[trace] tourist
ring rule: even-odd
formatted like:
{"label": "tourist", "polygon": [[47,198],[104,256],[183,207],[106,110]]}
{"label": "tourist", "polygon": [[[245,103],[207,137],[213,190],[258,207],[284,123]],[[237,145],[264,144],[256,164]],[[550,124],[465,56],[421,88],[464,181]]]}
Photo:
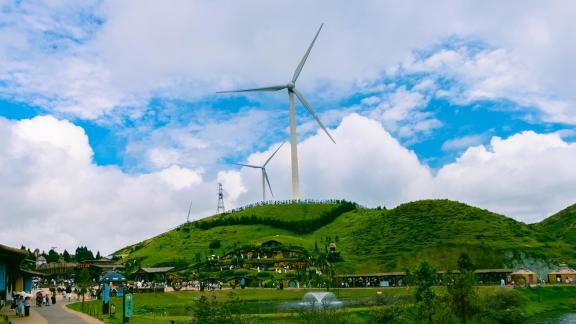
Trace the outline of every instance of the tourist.
{"label": "tourist", "polygon": [[25,305],[24,298],[23,296],[19,296],[18,301],[18,312],[20,317],[23,317],[25,313]]}
{"label": "tourist", "polygon": [[24,300],[24,314],[25,316],[29,316],[30,314],[31,298],[27,296]]}

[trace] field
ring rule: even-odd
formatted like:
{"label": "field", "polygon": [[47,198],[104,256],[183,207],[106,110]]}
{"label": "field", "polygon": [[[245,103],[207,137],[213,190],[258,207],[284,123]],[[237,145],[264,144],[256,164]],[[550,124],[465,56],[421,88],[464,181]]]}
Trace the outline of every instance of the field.
{"label": "field", "polygon": [[[240,289],[209,292],[186,291],[170,293],[148,294],[136,294],[134,298],[135,311],[130,323],[167,323],[171,320],[183,323],[188,322],[192,319],[193,307],[201,305],[209,310],[215,310],[214,304],[198,304],[203,295],[209,301],[216,301],[225,307],[232,307],[243,319],[261,323],[299,323],[305,321],[306,314],[301,310],[289,309],[282,306],[294,302],[301,301],[305,293],[312,290],[294,289],[281,290],[271,289]],[[386,305],[386,303],[395,298],[410,298],[415,288],[389,288],[381,289],[374,288],[370,289],[347,289],[333,290],[339,300],[351,302],[345,307],[332,314],[337,317],[345,317],[355,323],[369,323],[374,321],[373,314]],[[576,287],[559,287],[550,286],[541,288],[523,288],[515,289],[520,295],[524,301],[523,312],[529,318],[545,315],[550,312],[565,312],[574,311],[576,304]],[[102,317],[99,313],[101,306],[101,301],[91,301],[85,303],[85,312],[96,317]],[[105,317],[106,323],[121,323],[121,298],[113,297],[110,302],[118,306],[115,318]],[[512,288],[488,287],[479,287],[480,296],[503,290],[512,290]],[[444,293],[443,287],[434,287],[438,296]],[[80,310],[81,304],[77,303],[68,306],[76,310]],[[220,312],[224,311],[219,307]]]}

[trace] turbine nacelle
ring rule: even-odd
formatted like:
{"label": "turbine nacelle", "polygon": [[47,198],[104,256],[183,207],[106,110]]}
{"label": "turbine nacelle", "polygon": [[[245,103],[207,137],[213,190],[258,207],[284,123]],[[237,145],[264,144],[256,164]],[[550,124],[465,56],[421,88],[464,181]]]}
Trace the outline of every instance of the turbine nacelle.
{"label": "turbine nacelle", "polygon": [[291,90],[295,89],[295,83],[293,82],[291,82],[287,84],[286,87],[289,91],[293,91]]}

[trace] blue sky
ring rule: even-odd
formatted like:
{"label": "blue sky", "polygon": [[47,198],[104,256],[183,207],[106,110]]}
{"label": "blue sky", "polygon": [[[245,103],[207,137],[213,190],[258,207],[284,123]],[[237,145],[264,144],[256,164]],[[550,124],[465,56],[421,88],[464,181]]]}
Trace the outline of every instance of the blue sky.
{"label": "blue sky", "polygon": [[[569,184],[576,176],[572,169],[576,136],[575,102],[576,46],[573,3],[559,0],[545,4],[523,1],[478,3],[446,0],[433,3],[422,1],[365,1],[355,4],[344,1],[271,4],[254,0],[240,4],[233,1],[148,1],[140,2],[96,0],[72,4],[55,1],[4,1],[0,1],[0,129],[6,147],[0,158],[6,180],[0,187],[8,193],[1,200],[12,214],[32,219],[43,209],[46,224],[116,218],[140,224],[140,234],[115,233],[127,244],[179,223],[191,199],[196,219],[213,213],[215,184],[224,183],[228,206],[238,206],[260,200],[259,175],[230,164],[236,162],[260,163],[281,143],[288,140],[288,99],[285,92],[238,95],[216,95],[216,91],[287,83],[321,21],[326,23],[296,85],[337,139],[337,145],[331,144],[302,106],[297,107],[302,188],[305,198],[349,198],[369,206],[393,206],[407,201],[430,198],[453,198],[528,222],[537,221],[574,202],[574,190]],[[288,146],[284,147],[271,163],[269,172],[277,199],[290,198]],[[45,227],[61,240],[61,247],[82,243],[114,248],[95,236],[61,235],[65,229]],[[35,195],[42,196],[43,204],[32,200]]]}

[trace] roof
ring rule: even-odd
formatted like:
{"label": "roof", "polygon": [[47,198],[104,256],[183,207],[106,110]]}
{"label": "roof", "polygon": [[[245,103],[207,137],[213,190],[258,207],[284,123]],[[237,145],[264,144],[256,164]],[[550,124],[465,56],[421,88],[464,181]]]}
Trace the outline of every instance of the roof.
{"label": "roof", "polygon": [[511,273],[514,271],[511,269],[479,269],[475,270],[475,273]]}
{"label": "roof", "polygon": [[138,271],[140,272],[151,273],[165,273],[175,268],[173,267],[157,267],[153,268],[142,268]]}
{"label": "roof", "polygon": [[28,254],[27,251],[16,248],[15,248],[1,244],[0,245],[0,254],[16,254],[20,255],[25,256]]}
{"label": "roof", "polygon": [[554,271],[552,271],[548,274],[555,275],[560,274],[572,274],[572,275],[576,274],[576,270],[573,269],[568,267],[566,264],[560,264],[558,268]]}
{"label": "roof", "polygon": [[36,276],[44,276],[45,274],[41,272],[31,270],[27,269],[24,269],[20,268],[20,270],[21,272]]}
{"label": "roof", "polygon": [[335,277],[347,277],[345,278],[352,277],[372,277],[391,276],[401,276],[405,275],[405,272],[389,272],[385,273],[380,273],[360,274],[354,274],[338,275]]}
{"label": "roof", "polygon": [[532,271],[526,269],[520,268],[522,269],[516,270],[516,271],[511,274],[513,275],[535,275],[536,273]]}
{"label": "roof", "polygon": [[103,275],[103,276],[100,281],[103,282],[123,282],[127,281],[125,276],[117,272],[112,271]]}

